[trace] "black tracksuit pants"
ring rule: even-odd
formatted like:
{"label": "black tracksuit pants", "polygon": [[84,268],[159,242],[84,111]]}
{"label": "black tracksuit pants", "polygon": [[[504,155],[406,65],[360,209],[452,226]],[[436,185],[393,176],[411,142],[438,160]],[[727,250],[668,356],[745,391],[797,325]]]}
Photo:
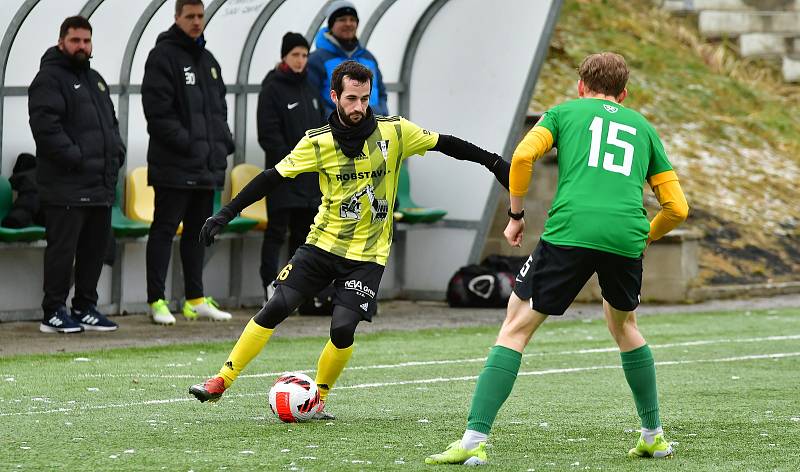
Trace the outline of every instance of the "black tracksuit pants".
{"label": "black tracksuit pants", "polygon": [[199,233],[206,219],[212,215],[214,191],[207,189],[187,189],[155,187],[155,200],[154,219],[150,228],[146,250],[147,302],[152,303],[165,297],[165,282],[170,260],[172,242],[179,224],[183,221],[183,230],[180,240],[180,250],[184,279],[185,299],[192,299],[204,296],[202,275],[204,259],[204,247],[199,241]]}
{"label": "black tracksuit pants", "polygon": [[111,213],[109,206],[64,206],[44,205],[43,209],[45,217],[46,238],[47,244],[44,255],[43,297],[42,308],[46,318],[59,308],[66,305],[66,300],[69,294],[74,266],[75,290],[71,306],[80,312],[96,304],[98,299],[97,286],[106,252],[110,241]]}
{"label": "black tracksuit pants", "polygon": [[268,223],[264,234],[261,253],[261,259],[260,274],[265,292],[268,285],[276,278],[278,270],[278,261],[280,250],[286,238],[287,228],[289,232],[288,255],[290,259],[299,246],[304,243],[317,212],[316,208],[289,208],[274,210],[267,205]]}

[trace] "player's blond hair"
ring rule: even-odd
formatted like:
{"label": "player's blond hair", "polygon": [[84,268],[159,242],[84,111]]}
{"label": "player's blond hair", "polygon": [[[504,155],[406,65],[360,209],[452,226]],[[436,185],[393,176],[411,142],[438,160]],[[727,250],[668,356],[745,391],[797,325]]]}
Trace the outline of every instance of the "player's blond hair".
{"label": "player's blond hair", "polygon": [[582,62],[578,70],[580,79],[584,82],[585,86],[593,92],[615,97],[619,96],[625,88],[629,77],[629,70],[623,56],[610,52],[602,52],[587,56]]}

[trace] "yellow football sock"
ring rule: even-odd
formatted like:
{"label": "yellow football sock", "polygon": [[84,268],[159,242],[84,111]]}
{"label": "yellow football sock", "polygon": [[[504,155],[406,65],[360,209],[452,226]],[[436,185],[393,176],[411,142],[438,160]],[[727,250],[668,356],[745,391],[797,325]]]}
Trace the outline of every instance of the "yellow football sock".
{"label": "yellow football sock", "polygon": [[329,392],[333,387],[336,381],[352,355],[353,351],[353,345],[343,349],[338,349],[329,339],[319,357],[318,364],[317,373],[315,381],[319,390],[321,400],[325,401]]}
{"label": "yellow football sock", "polygon": [[234,347],[229,355],[227,360],[219,372],[219,374],[224,380],[225,387],[228,388],[252,359],[256,357],[267,343],[271,336],[274,330],[262,327],[252,319],[247,324]]}
{"label": "yellow football sock", "polygon": [[201,297],[199,298],[191,299],[187,300],[187,303],[191,306],[193,307],[203,303],[205,302],[205,297]]}

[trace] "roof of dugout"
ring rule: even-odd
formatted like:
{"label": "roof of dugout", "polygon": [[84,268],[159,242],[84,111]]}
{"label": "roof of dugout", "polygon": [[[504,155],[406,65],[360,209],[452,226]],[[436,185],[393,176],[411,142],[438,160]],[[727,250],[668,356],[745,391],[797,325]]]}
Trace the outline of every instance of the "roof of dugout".
{"label": "roof of dugout", "polygon": [[[508,157],[515,145],[561,4],[561,0],[505,0],[488,10],[483,0],[354,0],[359,14],[359,37],[378,59],[388,91],[390,111],[408,117],[424,127],[461,137]],[[2,121],[0,173],[8,176],[17,153],[33,151],[34,145],[27,123],[27,87],[39,68],[39,59],[46,48],[56,43],[59,25],[64,18],[77,13],[89,17],[93,27],[94,56],[92,64],[107,80],[114,95],[122,133],[129,145],[128,167],[144,165],[147,136],[139,95],[144,63],[157,35],[173,24],[174,0],[4,0],[0,5],[0,117]],[[264,163],[255,135],[255,100],[263,77],[279,60],[280,37],[288,30],[303,32],[311,42],[323,23],[328,0],[206,0],[207,45],[220,62],[229,93],[229,117],[238,144],[234,162]],[[423,205],[447,209],[446,227],[472,230],[465,248],[473,261],[478,255],[486,226],[497,202],[498,188],[482,169],[449,159],[421,159],[410,162],[415,201]]]}

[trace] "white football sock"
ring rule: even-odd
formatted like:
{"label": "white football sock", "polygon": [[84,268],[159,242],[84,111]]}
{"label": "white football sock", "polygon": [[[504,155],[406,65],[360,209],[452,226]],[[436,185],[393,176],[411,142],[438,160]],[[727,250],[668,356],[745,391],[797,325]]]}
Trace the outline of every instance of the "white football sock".
{"label": "white football sock", "polygon": [[478,446],[481,442],[485,442],[489,436],[487,434],[472,430],[467,429],[464,434],[461,441],[461,447],[464,449],[469,450],[473,449]]}
{"label": "white football sock", "polygon": [[655,436],[659,434],[663,434],[663,430],[661,426],[656,427],[658,428],[653,429],[641,428],[641,433],[643,437],[647,444],[651,444],[654,442]]}

